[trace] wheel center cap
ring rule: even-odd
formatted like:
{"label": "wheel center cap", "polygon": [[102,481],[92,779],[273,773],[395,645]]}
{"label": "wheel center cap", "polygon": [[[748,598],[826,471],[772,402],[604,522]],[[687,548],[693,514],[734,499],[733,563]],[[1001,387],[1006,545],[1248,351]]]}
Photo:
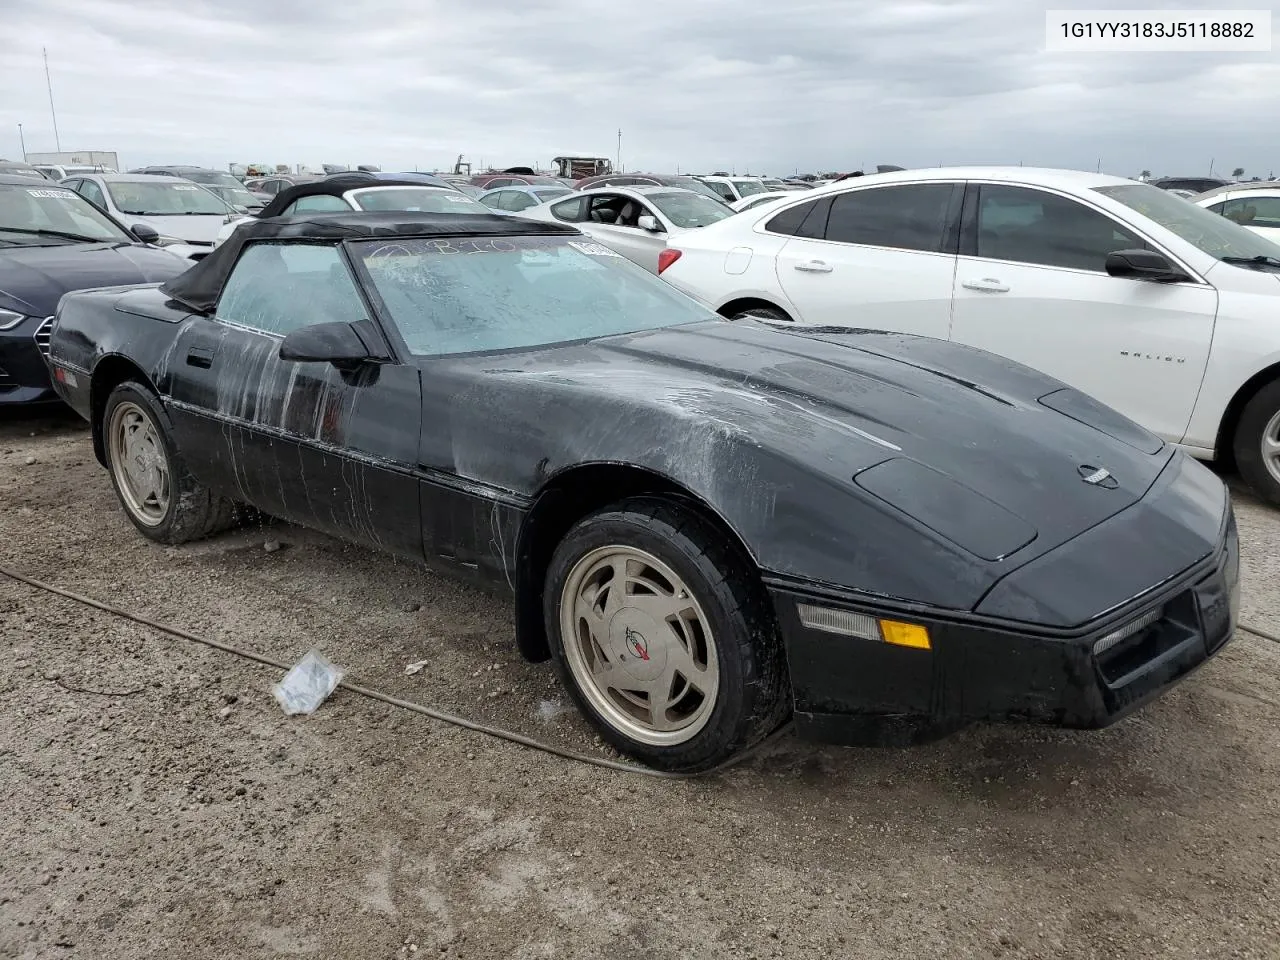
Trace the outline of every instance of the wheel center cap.
{"label": "wheel center cap", "polygon": [[609,630],[609,643],[613,661],[636,680],[645,681],[651,680],[661,675],[665,667],[667,648],[663,640],[664,632],[670,629],[638,610],[623,608],[611,619]]}

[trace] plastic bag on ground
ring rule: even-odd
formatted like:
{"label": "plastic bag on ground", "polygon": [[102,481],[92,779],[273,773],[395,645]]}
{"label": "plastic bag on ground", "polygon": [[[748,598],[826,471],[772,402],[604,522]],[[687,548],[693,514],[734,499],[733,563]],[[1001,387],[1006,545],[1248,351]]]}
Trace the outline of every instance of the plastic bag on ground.
{"label": "plastic bag on ground", "polygon": [[273,686],[272,692],[284,712],[288,715],[313,713],[337,687],[345,673],[344,669],[334,664],[313,648],[287,672],[281,681]]}

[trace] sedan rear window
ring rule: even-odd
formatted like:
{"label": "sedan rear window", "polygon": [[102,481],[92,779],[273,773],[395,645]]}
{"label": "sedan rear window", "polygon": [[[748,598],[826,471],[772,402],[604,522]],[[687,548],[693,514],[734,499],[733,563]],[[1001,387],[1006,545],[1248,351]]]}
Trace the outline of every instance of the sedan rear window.
{"label": "sedan rear window", "polygon": [[486,206],[456,191],[447,188],[422,187],[383,188],[368,188],[352,191],[349,196],[359,209],[366,211],[409,211],[439,213],[489,213]]}
{"label": "sedan rear window", "polygon": [[591,240],[572,237],[488,237],[358,242],[351,248],[368,273],[373,286],[412,354],[424,357],[527,348],[634,332],[714,319],[716,315],[645,270]]}

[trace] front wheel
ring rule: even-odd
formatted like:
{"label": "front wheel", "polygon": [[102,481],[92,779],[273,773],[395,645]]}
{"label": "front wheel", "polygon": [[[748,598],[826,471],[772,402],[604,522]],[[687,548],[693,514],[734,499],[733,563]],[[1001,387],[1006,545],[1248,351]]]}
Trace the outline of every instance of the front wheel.
{"label": "front wheel", "polygon": [[621,503],[582,519],[566,536],[554,553],[545,584],[544,612],[554,658],[563,682],[606,740],[622,752],[658,769],[694,773],[711,769],[762,739],[782,722],[789,709],[784,651],[771,610],[745,559],[723,546],[724,537],[693,513],[664,500],[639,499]]}
{"label": "front wheel", "polygon": [[104,406],[101,425],[108,469],[118,498],[129,520],[148,538],[164,544],[178,544],[205,537],[236,524],[237,512],[235,503],[213,493],[190,475],[173,441],[168,418],[154,394],[140,383],[125,381],[112,390]]}
{"label": "front wheel", "polygon": [[1242,477],[1259,497],[1275,505],[1280,505],[1280,379],[1262,387],[1247,403],[1241,413],[1233,443],[1236,464]]}

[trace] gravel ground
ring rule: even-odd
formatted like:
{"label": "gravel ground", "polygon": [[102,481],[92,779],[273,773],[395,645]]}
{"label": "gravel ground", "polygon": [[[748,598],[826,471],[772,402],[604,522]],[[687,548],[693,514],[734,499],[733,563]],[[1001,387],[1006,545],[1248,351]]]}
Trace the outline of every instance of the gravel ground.
{"label": "gravel ground", "polygon": [[[669,958],[733,957],[1280,958],[1280,646],[1242,633],[1197,675],[1131,719],[1099,733],[985,726],[912,750],[840,750],[780,739],[738,766],[709,778],[671,782],[594,768],[481,736],[340,690],[312,717],[285,718],[268,691],[280,672],[83,607],[0,577],[0,958],[280,957]],[[0,565],[289,663],[316,645],[364,686],[513,729],[570,749],[609,755],[568,705],[549,668],[519,661],[507,607],[431,574],[287,525],[248,529],[180,549],[151,545],[125,521],[79,421],[59,417],[0,422]],[[1280,633],[1280,516],[1239,492],[1246,621]]]}

